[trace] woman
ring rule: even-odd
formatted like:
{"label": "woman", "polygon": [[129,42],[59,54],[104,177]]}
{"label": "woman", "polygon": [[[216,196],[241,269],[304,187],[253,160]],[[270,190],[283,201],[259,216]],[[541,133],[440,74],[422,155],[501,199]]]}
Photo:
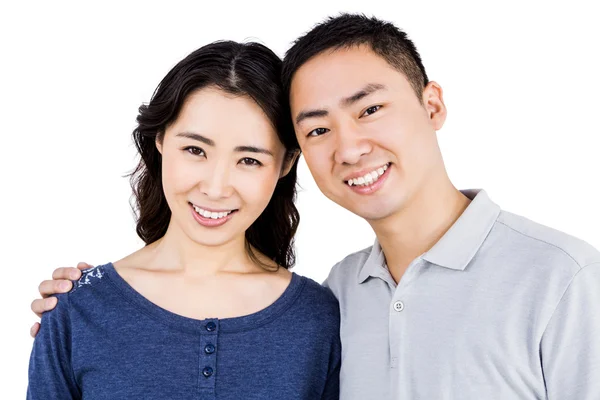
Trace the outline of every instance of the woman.
{"label": "woman", "polygon": [[298,147],[279,83],[281,60],[266,47],[255,43],[218,42],[200,48],[178,63],[162,80],[148,105],[141,105],[133,136],[141,159],[131,179],[137,208],[137,232],[147,245],[124,259],[86,270],[69,293],[60,295],[55,309],[43,315],[41,327],[34,344],[30,364],[28,399],[302,399],[337,398],[340,356],[339,313],[335,297],[317,283],[287,271],[294,264],[293,237],[300,219],[294,204]]}

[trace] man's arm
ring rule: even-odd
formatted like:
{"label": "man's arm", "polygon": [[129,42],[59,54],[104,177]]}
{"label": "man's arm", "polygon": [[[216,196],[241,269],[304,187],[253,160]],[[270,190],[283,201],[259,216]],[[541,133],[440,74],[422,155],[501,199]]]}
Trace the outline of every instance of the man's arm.
{"label": "man's arm", "polygon": [[556,308],[543,335],[540,349],[543,369],[548,399],[570,399],[587,400],[600,399],[600,262],[585,266],[575,275]]}

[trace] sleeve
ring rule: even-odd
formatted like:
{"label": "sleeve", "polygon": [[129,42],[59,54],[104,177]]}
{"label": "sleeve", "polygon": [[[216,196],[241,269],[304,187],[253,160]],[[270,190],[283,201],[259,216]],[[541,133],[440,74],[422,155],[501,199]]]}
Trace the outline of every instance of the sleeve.
{"label": "sleeve", "polygon": [[330,361],[328,374],[326,383],[324,391],[323,390],[322,400],[338,400],[339,398],[340,373],[341,359],[341,346],[338,340],[338,342],[334,344],[333,349],[330,355]]}
{"label": "sleeve", "polygon": [[68,399],[81,399],[81,394],[75,380],[71,362],[71,323],[69,315],[70,308],[68,295],[58,295],[59,300],[55,309],[43,314],[40,329],[35,339],[30,359],[29,370],[29,379],[27,393],[27,400]]}
{"label": "sleeve", "polygon": [[540,350],[548,400],[563,399],[572,399],[585,400],[600,399],[600,263],[595,263],[582,268],[574,277],[555,310],[543,335]]}
{"label": "sleeve", "polygon": [[337,262],[331,269],[329,273],[327,278],[322,282],[322,286],[329,289],[333,292],[334,292],[334,288],[337,288],[339,279],[338,276],[338,269],[341,262]]}
{"label": "sleeve", "polygon": [[330,330],[330,335],[331,335],[328,365],[328,370],[325,385],[321,399],[324,400],[339,400],[340,384],[341,350],[340,327],[340,310],[337,300],[331,295],[332,302],[331,303],[331,314],[333,323]]}

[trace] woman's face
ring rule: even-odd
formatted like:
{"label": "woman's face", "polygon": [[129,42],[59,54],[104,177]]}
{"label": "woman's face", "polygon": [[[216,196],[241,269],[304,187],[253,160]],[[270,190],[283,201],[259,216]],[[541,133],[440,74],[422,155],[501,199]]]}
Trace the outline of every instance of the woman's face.
{"label": "woman's face", "polygon": [[209,246],[220,245],[243,237],[245,232],[260,215],[269,203],[281,174],[285,151],[272,124],[259,105],[246,96],[233,96],[218,89],[209,87],[195,92],[187,98],[176,120],[167,128],[161,143],[157,141],[157,146],[162,155],[162,181],[165,197],[172,212],[170,230],[174,225],[196,243]]}

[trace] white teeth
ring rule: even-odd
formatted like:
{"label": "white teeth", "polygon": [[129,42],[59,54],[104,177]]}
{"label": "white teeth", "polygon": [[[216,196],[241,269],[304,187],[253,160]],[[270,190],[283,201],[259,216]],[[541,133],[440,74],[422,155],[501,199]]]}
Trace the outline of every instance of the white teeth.
{"label": "white teeth", "polygon": [[384,174],[388,167],[388,163],[386,165],[366,174],[362,177],[351,179],[345,182],[350,186],[354,186],[358,185],[367,186],[373,183],[378,180],[380,176]]}
{"label": "white teeth", "polygon": [[202,209],[194,205],[193,206],[193,207],[196,212],[197,213],[205,218],[216,219],[223,218],[231,213],[233,211],[223,212],[213,212],[205,210]]}

